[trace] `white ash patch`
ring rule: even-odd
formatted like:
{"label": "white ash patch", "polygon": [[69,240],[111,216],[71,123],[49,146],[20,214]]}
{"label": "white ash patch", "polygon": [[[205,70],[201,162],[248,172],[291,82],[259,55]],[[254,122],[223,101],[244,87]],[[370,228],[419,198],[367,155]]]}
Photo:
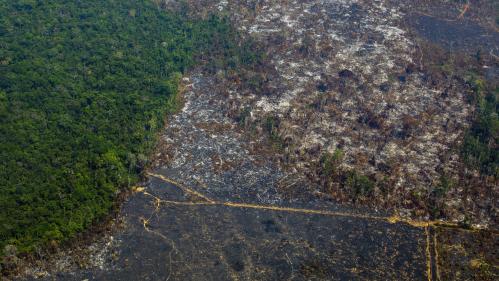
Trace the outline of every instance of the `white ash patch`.
{"label": "white ash patch", "polygon": [[228,4],[228,0],[222,0],[218,3],[217,7],[219,11],[223,11],[225,8],[226,10],[226,8]]}

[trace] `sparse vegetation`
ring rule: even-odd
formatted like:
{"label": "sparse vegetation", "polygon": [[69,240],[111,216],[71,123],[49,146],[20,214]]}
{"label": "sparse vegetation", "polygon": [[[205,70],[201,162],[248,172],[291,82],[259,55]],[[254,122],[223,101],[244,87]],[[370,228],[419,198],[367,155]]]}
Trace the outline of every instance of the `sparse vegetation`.
{"label": "sparse vegetation", "polygon": [[343,159],[343,151],[340,149],[336,149],[333,154],[327,153],[323,154],[322,158],[321,156],[322,170],[323,174],[327,177],[331,177],[338,174],[340,170],[339,171],[339,166],[341,163]]}
{"label": "sparse vegetation", "polygon": [[344,153],[341,149],[337,149],[332,153],[326,153],[322,155],[320,163],[321,163],[321,173],[327,183],[335,183],[342,187],[343,190],[349,193],[348,195],[353,201],[357,201],[360,197],[369,195],[374,191],[375,183],[368,177],[359,173],[358,171],[352,170],[344,171],[340,166],[344,157]]}
{"label": "sparse vegetation", "polygon": [[278,150],[280,150],[284,148],[284,142],[280,136],[279,133],[278,129],[279,125],[279,119],[278,119],[274,117],[270,116],[265,119],[264,128],[265,130],[268,134],[273,147],[277,149]]}
{"label": "sparse vegetation", "polygon": [[359,196],[366,196],[370,194],[373,190],[375,185],[373,181],[370,180],[367,176],[363,175],[360,174],[355,171],[351,171],[347,173],[346,183],[345,181],[345,183],[352,193],[352,197],[356,198]]}
{"label": "sparse vegetation", "polygon": [[476,104],[476,109],[473,123],[465,137],[462,148],[462,155],[466,164],[471,168],[479,170],[484,175],[493,176],[497,178],[499,175],[499,152],[498,148],[499,142],[499,119],[498,115],[499,105],[498,100],[499,88],[493,89],[488,89],[484,80],[475,78],[470,81],[474,89],[475,93],[473,102]]}

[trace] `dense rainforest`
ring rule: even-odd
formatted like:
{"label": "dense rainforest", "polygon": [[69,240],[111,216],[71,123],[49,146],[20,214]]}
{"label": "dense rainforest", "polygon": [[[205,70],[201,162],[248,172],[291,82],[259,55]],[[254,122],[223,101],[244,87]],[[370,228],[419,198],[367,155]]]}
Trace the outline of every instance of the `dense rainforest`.
{"label": "dense rainforest", "polygon": [[166,114],[172,107],[181,74],[197,62],[208,61],[211,65],[224,62],[228,67],[250,62],[255,56],[249,51],[243,52],[236,42],[236,34],[225,20],[213,16],[203,20],[189,19],[185,13],[173,13],[162,10],[150,0],[87,0],[83,1],[65,0],[0,0],[0,249],[16,247],[19,252],[28,252],[52,241],[62,241],[73,236],[110,211],[119,188],[133,185],[138,179]]}

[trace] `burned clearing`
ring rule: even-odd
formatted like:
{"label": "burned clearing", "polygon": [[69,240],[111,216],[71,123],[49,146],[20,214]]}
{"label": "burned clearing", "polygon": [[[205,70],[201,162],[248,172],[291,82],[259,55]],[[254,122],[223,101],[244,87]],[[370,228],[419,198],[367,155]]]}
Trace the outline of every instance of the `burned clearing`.
{"label": "burned clearing", "polygon": [[[497,87],[499,35],[492,1],[384,1],[346,0],[187,1],[192,17],[206,17],[214,11],[228,17],[246,39],[251,39],[263,58],[258,64],[238,69],[215,69],[208,63],[193,70],[182,81],[182,109],[170,117],[157,147],[147,180],[122,207],[123,226],[115,231],[104,262],[79,266],[71,262],[57,273],[42,266],[27,273],[62,279],[115,280],[131,279],[158,280],[489,280],[497,279],[497,212],[498,186],[497,175],[481,173],[479,168],[470,168],[463,159],[462,145],[477,115],[477,107],[473,101],[479,81],[484,81],[483,92]],[[181,7],[176,1],[156,1],[159,7],[170,9]]]}
{"label": "burned clearing", "polygon": [[[497,85],[497,49],[499,37],[490,13],[490,3],[472,3],[472,8],[461,17],[462,5],[437,1],[411,1],[407,3],[383,1],[241,1],[227,2],[198,1],[191,3],[196,15],[204,15],[216,9],[230,17],[244,35],[256,39],[266,59],[256,68],[242,69],[236,73],[219,71],[215,76],[203,76],[203,83],[211,83],[207,91],[194,90],[196,98],[206,95],[210,101],[202,101],[211,106],[205,110],[195,109],[189,118],[202,120],[209,115],[196,113],[214,111],[220,118],[211,118],[213,129],[222,124],[232,124],[234,133],[212,134],[214,145],[225,151],[227,141],[215,138],[229,136],[230,142],[237,142],[249,152],[241,150],[240,161],[234,161],[237,149],[215,157],[241,166],[227,169],[227,173],[244,173],[244,162],[252,158],[272,159],[276,173],[266,181],[280,198],[307,197],[305,193],[359,206],[367,206],[393,210],[404,216],[472,223],[484,227],[496,224],[497,178],[479,174],[465,165],[460,150],[465,136],[476,113],[475,105],[470,101],[477,95],[475,82],[487,81],[491,90]],[[207,172],[180,178],[203,177],[208,183],[213,176],[212,184],[227,186],[231,183]],[[177,150],[185,142],[171,133],[167,138]],[[204,169],[216,162],[194,158],[194,162],[203,163]],[[194,139],[187,129],[182,134]]]}

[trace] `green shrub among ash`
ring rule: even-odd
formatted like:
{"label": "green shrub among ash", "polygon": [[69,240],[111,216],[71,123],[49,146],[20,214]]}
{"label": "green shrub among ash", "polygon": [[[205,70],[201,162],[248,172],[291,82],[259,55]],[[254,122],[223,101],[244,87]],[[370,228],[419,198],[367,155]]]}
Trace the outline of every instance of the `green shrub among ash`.
{"label": "green shrub among ash", "polygon": [[482,175],[495,177],[497,179],[499,176],[499,136],[499,88],[492,89],[488,88],[484,80],[476,79],[472,79],[470,83],[472,84],[475,94],[473,101],[476,106],[474,120],[465,137],[463,143],[461,153],[465,162],[469,167],[480,171]]}

